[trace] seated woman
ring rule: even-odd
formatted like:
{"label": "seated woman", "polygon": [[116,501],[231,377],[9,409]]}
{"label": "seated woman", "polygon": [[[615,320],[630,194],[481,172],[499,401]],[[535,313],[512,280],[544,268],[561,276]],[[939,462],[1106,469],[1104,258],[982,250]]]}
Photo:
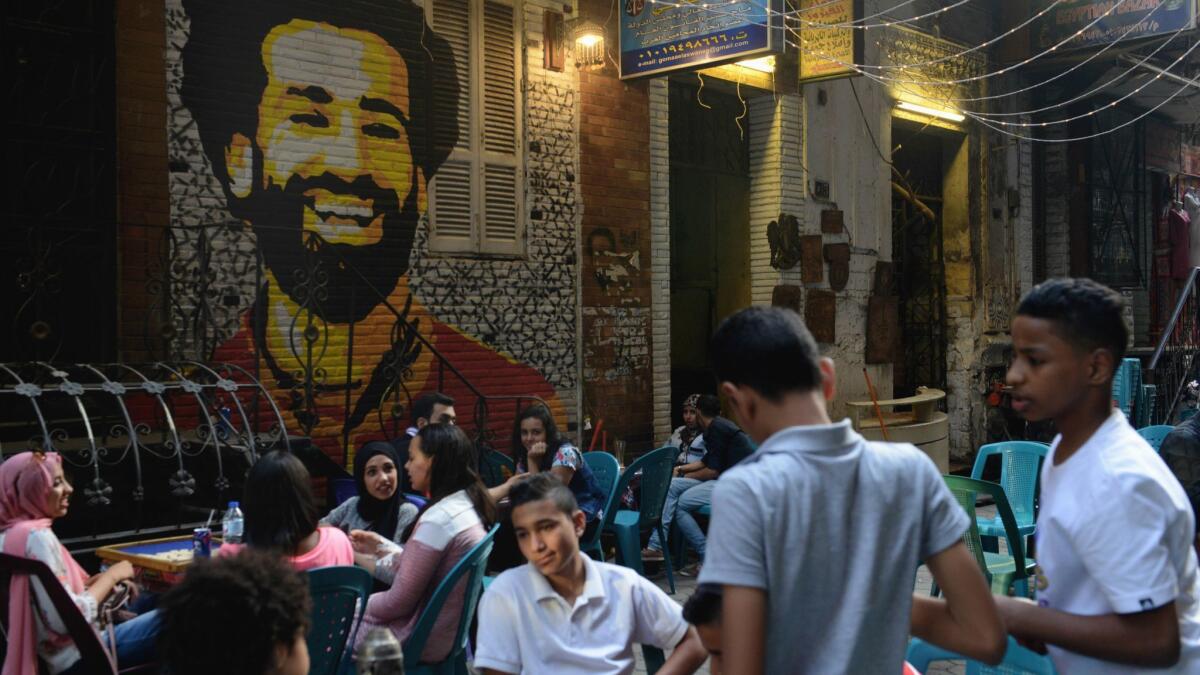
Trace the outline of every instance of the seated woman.
{"label": "seated woman", "polygon": [[700,394],[693,394],[686,398],[682,406],[683,425],[675,429],[667,444],[678,449],[679,453],[676,459],[676,465],[687,464],[701,461],[706,452],[703,434],[703,430],[699,427],[699,419],[697,406]]}
{"label": "seated woman", "polygon": [[417,518],[418,510],[416,506],[406,501],[399,488],[400,483],[398,455],[391,443],[383,441],[372,441],[365,444],[357,453],[354,460],[354,474],[358,495],[345,501],[322,519],[321,524],[333,526],[348,532],[352,530],[368,530],[389,539],[398,544],[402,543],[401,536]]}
{"label": "seated woman", "polygon": [[590,468],[584,460],[582,452],[568,441],[559,437],[556,424],[548,409],[540,403],[527,408],[518,415],[514,426],[512,446],[514,448],[518,474],[549,472],[561,480],[575,495],[578,505],[586,516],[587,528],[583,536],[587,539],[603,518],[606,498]]}
{"label": "seated woman", "polygon": [[299,571],[326,566],[354,564],[354,551],[346,534],[334,527],[318,525],[318,511],[312,494],[310,477],[302,462],[290,453],[276,450],[263,455],[251,468],[244,487],[244,495],[241,505],[244,515],[243,544],[224,544],[217,551],[218,556],[235,555],[245,547],[282,554]]}
{"label": "seated woman", "polygon": [[[430,500],[418,519],[402,550],[389,540],[373,532],[355,531],[350,534],[361,561],[367,569],[390,568],[394,580],[389,590],[371,595],[358,636],[360,642],[376,626],[386,626],[403,642],[407,639],[440,581],[486,535],[486,529],[496,518],[495,507],[475,468],[477,464],[475,448],[465,433],[454,425],[435,423],[424,426],[411,441],[406,468],[415,491],[428,492]],[[451,650],[463,604],[464,587],[460,584],[447,598],[421,656],[422,662],[442,661]]]}
{"label": "seated woman", "polygon": [[[99,631],[100,606],[118,584],[133,579],[133,567],[126,561],[117,562],[101,574],[89,577],[58,540],[51,528],[52,521],[66,515],[73,490],[63,474],[61,457],[56,453],[25,452],[13,456],[0,465],[0,548],[5,554],[42,561],[53,572],[88,622]],[[53,674],[87,672],[66,627],[40,580],[15,574],[8,589],[8,649],[4,663],[3,673],[37,673],[39,657]],[[122,668],[143,665],[152,660],[160,624],[155,610],[113,627],[118,663]]]}

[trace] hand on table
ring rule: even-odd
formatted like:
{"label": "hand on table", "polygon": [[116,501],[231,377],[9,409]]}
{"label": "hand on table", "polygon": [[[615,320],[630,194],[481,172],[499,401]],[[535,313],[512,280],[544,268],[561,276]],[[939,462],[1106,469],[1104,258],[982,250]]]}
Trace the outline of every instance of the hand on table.
{"label": "hand on table", "polygon": [[133,579],[135,571],[133,565],[128,561],[122,560],[109,567],[103,574],[109,575],[115,583]]}

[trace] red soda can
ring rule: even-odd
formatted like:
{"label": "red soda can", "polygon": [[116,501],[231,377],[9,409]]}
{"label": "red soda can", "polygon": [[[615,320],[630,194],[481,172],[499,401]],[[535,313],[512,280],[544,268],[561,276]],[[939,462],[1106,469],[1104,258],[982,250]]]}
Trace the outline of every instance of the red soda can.
{"label": "red soda can", "polygon": [[193,558],[207,558],[211,557],[212,543],[212,537],[210,528],[206,527],[194,528],[192,544]]}

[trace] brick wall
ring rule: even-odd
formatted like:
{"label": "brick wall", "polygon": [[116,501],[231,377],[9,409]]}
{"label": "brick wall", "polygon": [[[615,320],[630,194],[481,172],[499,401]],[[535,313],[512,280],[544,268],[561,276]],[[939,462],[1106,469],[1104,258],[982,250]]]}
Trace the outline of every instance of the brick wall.
{"label": "brick wall", "polygon": [[671,432],[672,412],[670,408],[671,381],[670,344],[671,309],[670,296],[671,289],[670,226],[669,89],[667,78],[656,78],[649,83],[650,129],[651,240],[652,348],[654,431],[656,439],[668,438]]}
{"label": "brick wall", "polygon": [[[581,236],[582,356],[584,410],[594,424],[603,419],[611,450],[613,440],[625,440],[629,452],[639,452],[654,447],[655,402],[651,364],[651,209],[650,97],[648,81],[621,83],[611,62],[600,69],[580,71],[580,189],[583,207]],[[584,16],[604,16],[608,10],[604,2],[584,2],[579,9]]]}

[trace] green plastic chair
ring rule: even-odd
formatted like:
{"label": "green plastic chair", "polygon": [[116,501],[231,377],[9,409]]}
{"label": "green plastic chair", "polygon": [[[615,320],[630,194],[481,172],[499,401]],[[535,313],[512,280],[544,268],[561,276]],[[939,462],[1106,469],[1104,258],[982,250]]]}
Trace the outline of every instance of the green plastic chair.
{"label": "green plastic chair", "polygon": [[1175,427],[1168,425],[1153,425],[1137,429],[1137,433],[1147,441],[1155,451],[1161,453],[1161,447],[1166,437]]}
{"label": "green plastic chair", "polygon": [[[963,539],[990,583],[993,594],[1009,595],[1014,588],[1018,594],[1029,597],[1028,579],[1033,570],[1034,561],[1026,558],[1024,543],[1004,489],[998,484],[971,478],[946,475],[943,479],[953,495],[969,516],[970,526]],[[989,495],[993,500],[1003,526],[1002,536],[1006,537],[1009,554],[994,553],[984,550],[977,522],[976,509],[976,499],[979,494]],[[938,592],[935,583],[934,592]]]}
{"label": "green plastic chair", "polygon": [[487,450],[482,457],[480,463],[481,477],[485,485],[490,488],[500,485],[507,479],[505,472],[510,476],[516,473],[516,465],[513,459],[495,450]]}
{"label": "green plastic chair", "polygon": [[[1031,537],[1036,530],[1035,500],[1041,464],[1050,449],[1046,444],[1027,441],[1011,441],[983,445],[977,454],[971,474],[972,479],[982,480],[987,458],[1000,455],[1001,470],[1000,483],[1012,509],[1021,537]],[[979,533],[982,537],[1005,537],[1004,526],[999,517],[978,519]]]}
{"label": "green plastic chair", "polygon": [[617,489],[620,481],[620,467],[616,458],[607,452],[599,451],[591,451],[583,454],[584,459],[591,470],[600,489],[607,494],[604,504],[603,519],[599,526],[594,529],[591,536],[586,540],[580,540],[580,550],[604,562],[604,556],[601,544],[601,536],[604,530],[610,527],[614,517],[619,493]]}
{"label": "green plastic chair", "polygon": [[665,656],[663,651],[659,648],[649,645],[642,644],[643,659],[646,667],[646,672],[650,675],[652,675],[662,668],[665,662]]}
{"label": "green plastic chair", "polygon": [[[498,523],[457,563],[437,586],[421,614],[412,632],[403,647],[405,665],[404,670],[407,675],[464,675],[468,673],[466,658],[467,643],[476,608],[483,591],[483,578],[495,535],[499,527]],[[438,663],[421,663],[420,658],[448,597],[460,581],[466,584],[462,608],[451,650],[445,659]]]}
{"label": "green plastic chair", "polygon": [[373,583],[371,575],[363,569],[352,566],[331,566],[312,569],[307,572],[312,603],[312,620],[306,639],[310,660],[310,675],[336,675],[350,659],[350,650],[346,646],[353,645]]}
{"label": "green plastic chair", "polygon": [[1010,635],[1004,658],[1001,663],[994,666],[987,665],[935,646],[914,637],[910,642],[906,654],[906,661],[919,671],[928,672],[930,664],[941,661],[966,661],[966,675],[1017,675],[1021,674],[1040,675],[1056,675],[1056,671],[1050,658],[1031,651],[1021,646]]}
{"label": "green plastic chair", "polygon": [[[650,452],[634,461],[622,474],[616,490],[617,495],[623,494],[634,477],[641,471],[639,510],[617,510],[606,529],[616,535],[618,563],[644,575],[644,569],[641,554],[641,533],[651,530],[656,530],[661,541],[668,541],[662,526],[662,516],[677,449],[671,445]],[[664,565],[667,573],[671,594],[676,593],[669,550],[664,546]]]}

